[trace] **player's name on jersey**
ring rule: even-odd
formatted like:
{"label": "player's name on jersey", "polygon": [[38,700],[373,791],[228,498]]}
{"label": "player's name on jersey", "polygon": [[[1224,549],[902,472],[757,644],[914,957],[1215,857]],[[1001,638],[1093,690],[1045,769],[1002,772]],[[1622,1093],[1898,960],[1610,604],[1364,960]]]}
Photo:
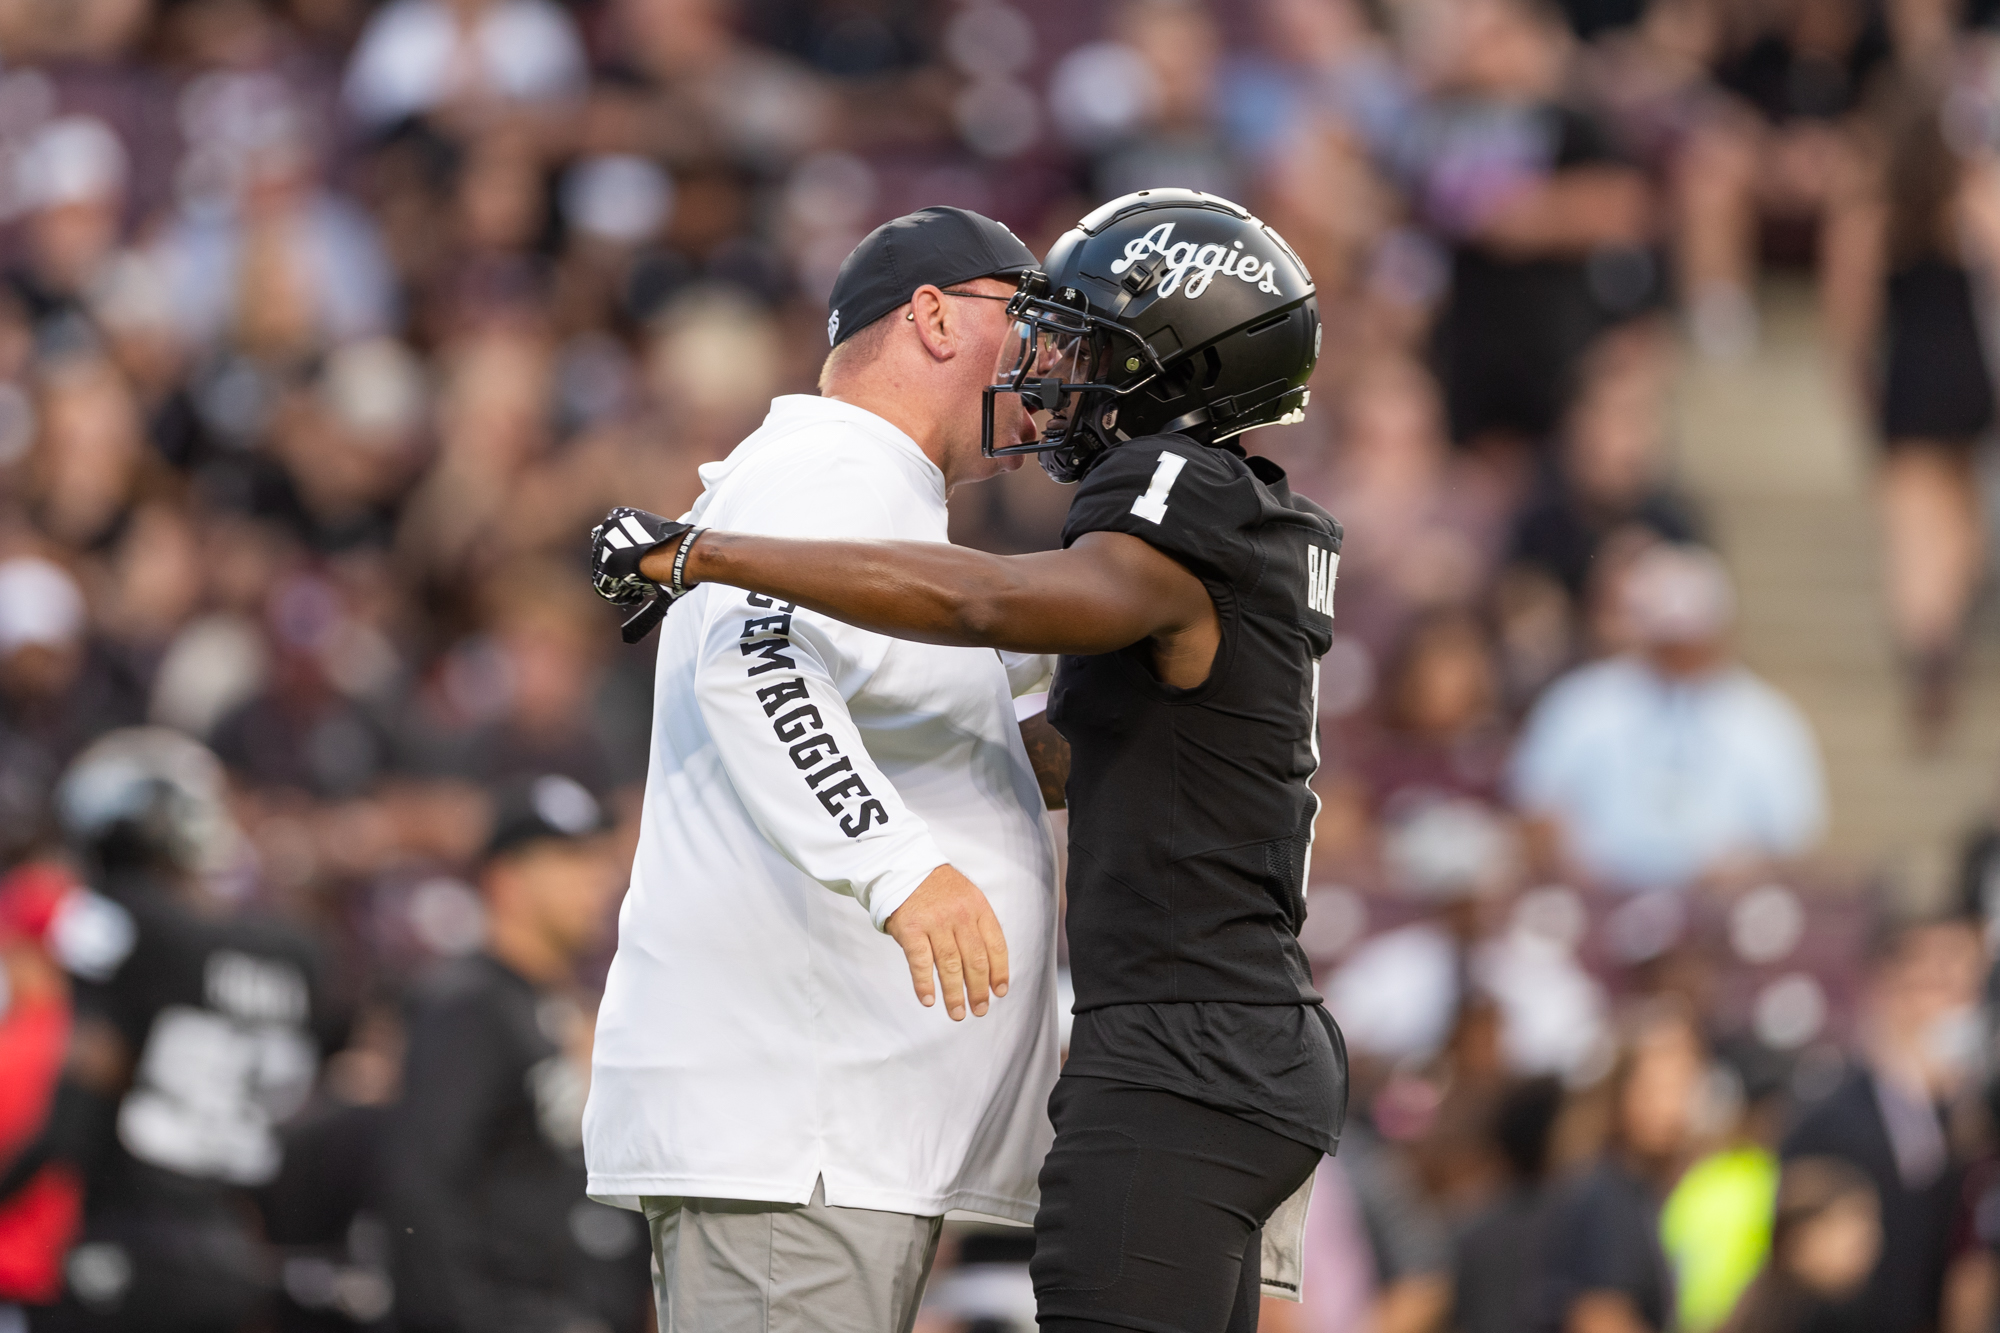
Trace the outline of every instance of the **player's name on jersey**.
{"label": "player's name on jersey", "polygon": [[1307,600],[1309,608],[1331,618],[1334,613],[1334,589],[1339,557],[1337,552],[1309,543],[1306,550],[1308,583]]}
{"label": "player's name on jersey", "polygon": [[1201,297],[1216,276],[1235,277],[1270,295],[1279,292],[1274,261],[1262,260],[1244,248],[1240,240],[1230,245],[1189,241],[1172,242],[1175,223],[1163,222],[1126,244],[1123,257],[1110,265],[1113,276],[1120,275],[1151,253],[1165,256],[1168,272],[1159,289],[1162,297],[1170,295],[1178,288],[1190,300]]}

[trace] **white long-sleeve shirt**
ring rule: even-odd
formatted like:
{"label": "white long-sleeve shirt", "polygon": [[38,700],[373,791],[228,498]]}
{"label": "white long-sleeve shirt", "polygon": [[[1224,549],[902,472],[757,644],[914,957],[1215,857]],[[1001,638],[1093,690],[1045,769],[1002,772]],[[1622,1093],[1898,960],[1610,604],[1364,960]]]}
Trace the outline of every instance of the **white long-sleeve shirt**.
{"label": "white long-sleeve shirt", "polygon": [[1554,684],[1529,715],[1513,759],[1510,779],[1520,808],[1558,820],[1580,864],[1609,884],[1628,889],[1683,888],[1732,856],[1793,857],[1810,850],[1825,826],[1824,782],[1814,732],[1793,703],[1744,668],[1731,666],[1691,680],[1668,680],[1636,656],[1621,656],[1579,668]]}
{"label": "white long-sleeve shirt", "polygon": [[[674,606],[661,628],[650,772],[637,854],[598,1022],[585,1132],[590,1194],[616,1204],[651,1195],[805,1202],[823,1176],[826,1203],[928,1216],[961,1209],[1024,1222],[1033,1220],[1037,1172],[1051,1135],[1044,1108],[1057,1071],[1054,952],[1056,860],[1035,776],[1020,739],[1011,698],[1047,674],[1044,658],[1005,664],[995,652],[897,641],[723,585],[702,585]],[[909,437],[872,413],[828,399],[789,395],[727,459],[701,469],[706,488],[689,518],[705,526],[792,537],[947,540],[944,477]],[[950,862],[984,890],[1009,941],[1011,987],[984,1016],[957,1023],[916,1001],[903,952],[879,928],[934,868]]]}

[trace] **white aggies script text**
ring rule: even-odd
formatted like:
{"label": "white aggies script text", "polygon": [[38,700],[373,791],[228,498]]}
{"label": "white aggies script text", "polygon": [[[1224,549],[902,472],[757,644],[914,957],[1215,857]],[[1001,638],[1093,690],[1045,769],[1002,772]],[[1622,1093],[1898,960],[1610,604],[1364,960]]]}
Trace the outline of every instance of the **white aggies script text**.
{"label": "white aggies script text", "polygon": [[1178,287],[1188,299],[1200,298],[1216,275],[1235,277],[1270,295],[1278,292],[1274,261],[1260,261],[1254,254],[1243,250],[1241,240],[1229,246],[1218,243],[1199,244],[1188,240],[1170,244],[1175,224],[1164,221],[1125,245],[1123,258],[1110,264],[1112,275],[1120,275],[1149,254],[1158,253],[1167,259],[1168,273],[1159,290],[1162,296],[1171,295]]}

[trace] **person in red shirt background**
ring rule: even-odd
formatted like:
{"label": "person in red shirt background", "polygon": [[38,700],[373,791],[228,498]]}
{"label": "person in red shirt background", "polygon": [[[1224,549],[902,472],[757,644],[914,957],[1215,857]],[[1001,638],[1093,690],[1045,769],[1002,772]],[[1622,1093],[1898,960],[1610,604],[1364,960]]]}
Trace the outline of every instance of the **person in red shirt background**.
{"label": "person in red shirt background", "polygon": [[82,1176],[70,1165],[36,1150],[52,1111],[70,1039],[71,1011],[68,981],[50,945],[66,900],[77,887],[59,867],[29,863],[0,881],[0,1333],[15,1325],[26,1327],[18,1306],[51,1303],[61,1294],[63,1258],[81,1222]]}

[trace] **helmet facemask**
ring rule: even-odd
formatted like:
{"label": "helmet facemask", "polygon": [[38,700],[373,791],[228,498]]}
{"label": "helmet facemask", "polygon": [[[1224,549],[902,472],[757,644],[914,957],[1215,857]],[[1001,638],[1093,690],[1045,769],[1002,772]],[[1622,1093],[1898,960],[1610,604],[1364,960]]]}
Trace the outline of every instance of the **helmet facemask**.
{"label": "helmet facemask", "polygon": [[[982,408],[982,451],[988,458],[1037,453],[1045,471],[1059,483],[1077,482],[1100,452],[1128,436],[1117,429],[1119,400],[1162,374],[1160,361],[1149,346],[1115,323],[1048,297],[1042,274],[1027,274],[1007,310],[1014,322],[1000,358],[996,378],[984,390]],[[1038,417],[1039,437],[1032,442],[996,446],[994,416],[997,395],[1019,395],[1024,409]]]}

